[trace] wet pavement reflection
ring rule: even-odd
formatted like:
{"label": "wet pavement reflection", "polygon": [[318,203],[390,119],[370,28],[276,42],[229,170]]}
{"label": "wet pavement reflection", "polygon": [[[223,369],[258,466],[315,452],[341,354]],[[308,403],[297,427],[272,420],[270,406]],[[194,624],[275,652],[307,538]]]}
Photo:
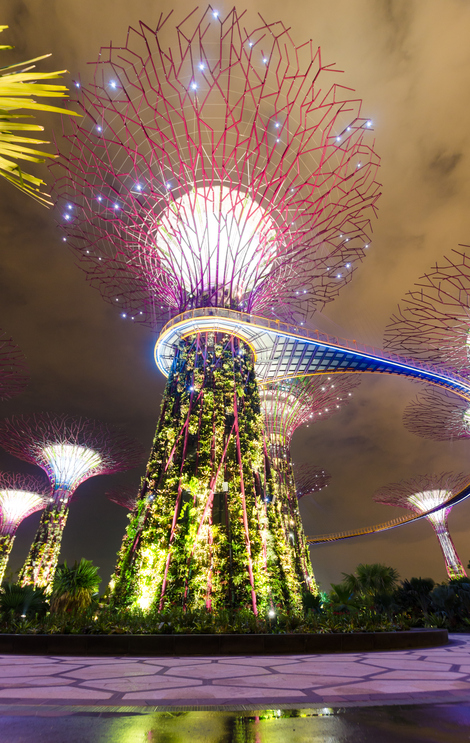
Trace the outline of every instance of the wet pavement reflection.
{"label": "wet pavement reflection", "polygon": [[72,707],[21,707],[9,706],[0,713],[0,741],[15,743],[119,743],[284,743],[394,743],[460,743],[470,740],[470,704],[463,703],[401,706],[403,705],[287,710],[269,710],[249,712],[207,711],[118,711],[111,708],[107,711]]}

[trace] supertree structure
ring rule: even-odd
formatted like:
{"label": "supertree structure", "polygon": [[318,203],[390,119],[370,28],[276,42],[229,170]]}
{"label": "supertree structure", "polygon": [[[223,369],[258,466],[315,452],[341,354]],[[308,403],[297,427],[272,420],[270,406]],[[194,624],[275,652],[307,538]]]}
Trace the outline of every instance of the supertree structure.
{"label": "supertree structure", "polygon": [[65,415],[44,413],[12,417],[0,423],[0,444],[10,453],[28,462],[36,464],[45,471],[49,479],[52,491],[50,499],[43,511],[37,533],[19,577],[22,584],[33,584],[50,590],[57,565],[63,532],[68,516],[71,499],[80,484],[91,477],[102,474],[109,474],[134,467],[142,461],[143,452],[139,444],[120,431],[104,423],[81,417],[76,418]]}
{"label": "supertree structure", "polygon": [[418,395],[417,399],[408,404],[404,412],[403,419],[404,425],[410,432],[427,439],[433,439],[439,441],[455,439],[470,439],[470,403],[448,391],[428,388]]}
{"label": "supertree structure", "polygon": [[5,400],[9,399],[21,393],[27,385],[29,377],[26,367],[24,356],[18,347],[7,335],[4,331],[0,330],[0,399]]}
{"label": "supertree structure", "polygon": [[438,509],[424,517],[431,523],[438,540],[444,557],[447,573],[451,579],[467,575],[457,553],[449,532],[447,520],[452,507],[444,505],[469,482],[469,476],[464,474],[442,473],[438,475],[429,475],[419,476],[383,487],[376,491],[373,497],[374,501],[388,505],[406,508],[411,510],[418,514],[425,513],[433,508]]}
{"label": "supertree structure", "polygon": [[3,578],[18,527],[23,520],[32,514],[44,508],[51,498],[51,488],[49,484],[33,476],[3,473],[0,477],[0,513],[1,519],[0,524],[0,585]]}
{"label": "supertree structure", "polygon": [[274,604],[299,608],[301,588],[279,541],[268,549],[268,538],[281,532],[278,515],[269,503],[272,483],[263,448],[258,389],[250,345],[233,329],[221,328],[219,317],[232,309],[303,322],[307,312],[334,298],[368,248],[371,217],[380,191],[375,179],[378,159],[374,153],[369,120],[360,117],[360,102],[332,79],[332,67],[324,65],[310,42],[296,48],[283,24],[258,21],[247,28],[248,17],[233,9],[223,18],[210,7],[200,15],[195,10],[173,29],[166,17],[154,30],[143,24],[129,29],[125,46],[102,48],[91,84],[78,80],[78,109],[84,117],[69,126],[56,178],[55,191],[66,242],[77,252],[90,282],[129,319],[156,327],[182,313],[205,308],[213,320],[202,330],[190,332],[176,344],[151,457],[135,515],[127,531],[111,586],[114,602],[146,609],[166,602],[190,607],[251,606],[254,612]]}
{"label": "supertree structure", "polygon": [[470,259],[465,252],[453,250],[450,257],[444,257],[441,265],[436,264],[432,269],[421,277],[414,287],[406,296],[396,315],[392,316],[391,322],[385,331],[385,348],[396,353],[406,353],[414,359],[438,363],[456,370],[463,376],[468,376],[470,372],[469,354],[470,348],[469,334],[470,324]]}
{"label": "supertree structure", "polygon": [[331,474],[319,466],[306,464],[297,464],[293,463],[296,494],[299,500],[304,497],[320,491],[327,487],[331,479]]}
{"label": "supertree structure", "polygon": [[297,573],[300,581],[304,583],[306,587],[315,585],[307,546],[305,540],[298,504],[297,489],[290,451],[292,437],[296,429],[303,425],[326,419],[335,413],[351,399],[352,390],[360,384],[357,376],[344,374],[335,376],[323,375],[316,375],[292,378],[266,384],[260,391],[261,408],[264,420],[264,430],[269,462],[274,472],[274,490],[273,507],[279,510],[279,519],[283,526],[287,543],[290,548],[287,554]]}
{"label": "supertree structure", "polygon": [[112,502],[125,508],[130,511],[133,511],[137,504],[138,500],[138,488],[130,486],[126,486],[106,492],[107,498]]}

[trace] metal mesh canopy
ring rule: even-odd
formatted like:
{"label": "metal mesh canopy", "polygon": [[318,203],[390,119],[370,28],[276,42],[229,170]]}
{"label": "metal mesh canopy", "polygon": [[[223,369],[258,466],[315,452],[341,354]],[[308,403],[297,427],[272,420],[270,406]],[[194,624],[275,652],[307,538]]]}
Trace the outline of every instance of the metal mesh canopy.
{"label": "metal mesh canopy", "polygon": [[339,83],[333,65],[325,65],[311,42],[296,47],[283,23],[268,23],[232,9],[224,19],[210,8],[201,13],[196,9],[176,27],[165,17],[154,30],[142,23],[128,30],[125,45],[102,47],[91,81],[77,81],[77,109],[84,117],[69,122],[62,156],[55,168],[55,191],[64,238],[78,254],[90,282],[128,318],[153,325],[190,308],[206,306],[228,307],[299,320],[310,309],[327,303],[349,280],[370,241],[370,222],[379,194],[376,173],[379,161],[373,150],[371,121],[361,116],[361,102]]}
{"label": "metal mesh canopy", "polygon": [[1,518],[0,535],[14,533],[21,522],[31,514],[43,508],[50,499],[51,491],[50,484],[30,475],[26,475],[2,473],[0,477],[0,510]]}
{"label": "metal mesh canopy", "polygon": [[[410,509],[419,514],[423,513],[442,504],[443,506],[455,494],[459,492],[470,481],[470,476],[462,473],[457,474],[446,472],[440,474],[426,475],[421,475],[379,488],[373,496],[373,500],[378,503]],[[428,517],[431,518],[433,514]]]}
{"label": "metal mesh canopy", "polygon": [[29,379],[29,375],[25,364],[25,360],[24,356],[20,350],[6,334],[0,330],[0,400],[7,400],[21,393],[25,388]]}
{"label": "metal mesh canopy", "polygon": [[432,389],[427,389],[405,408],[403,417],[404,425],[410,432],[427,439],[433,439],[439,441],[470,438],[470,403],[447,391]]}
{"label": "metal mesh canopy", "polygon": [[294,432],[300,425],[312,423],[327,419],[342,408],[351,398],[353,389],[361,383],[356,375],[340,375],[316,375],[285,380],[275,383],[269,383],[260,390],[261,405],[264,417],[266,434],[272,442],[278,442],[289,447]]}
{"label": "metal mesh canopy", "polygon": [[296,494],[299,499],[310,494],[320,491],[328,485],[331,479],[331,474],[319,466],[306,464],[293,464],[296,490]]}
{"label": "metal mesh canopy", "polygon": [[417,359],[438,363],[443,366],[448,366],[465,376],[470,375],[469,349],[470,309],[470,259],[464,252],[453,250],[451,257],[444,257],[442,265],[437,264],[417,282],[414,289],[407,294],[397,314],[393,316],[385,334],[385,348],[396,353],[406,353]]}
{"label": "metal mesh canopy", "polygon": [[136,466],[143,460],[143,449],[138,443],[123,433],[104,423],[85,418],[74,418],[66,415],[42,414],[15,416],[0,423],[0,445],[13,455],[42,467],[55,487],[73,490],[82,482],[91,476],[122,471]]}

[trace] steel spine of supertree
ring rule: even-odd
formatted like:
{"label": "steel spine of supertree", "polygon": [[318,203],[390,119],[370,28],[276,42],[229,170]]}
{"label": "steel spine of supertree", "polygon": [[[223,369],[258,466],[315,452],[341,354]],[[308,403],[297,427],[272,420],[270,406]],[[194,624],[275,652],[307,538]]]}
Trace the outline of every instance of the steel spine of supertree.
{"label": "steel spine of supertree", "polygon": [[414,434],[424,438],[440,441],[455,439],[465,439],[470,438],[470,407],[469,402],[447,391],[430,388],[423,390],[414,401],[410,402],[405,409],[403,419],[405,428]]}
{"label": "steel spine of supertree", "polygon": [[401,354],[405,353],[415,359],[430,362],[434,362],[458,371],[462,376],[468,376],[470,372],[469,352],[470,304],[470,259],[465,252],[453,250],[451,256],[445,256],[441,265],[437,264],[419,279],[414,289],[408,292],[396,315],[392,316],[391,321],[385,332],[384,345],[387,350]]}
{"label": "steel spine of supertree", "polygon": [[43,469],[50,481],[52,492],[50,500],[44,508],[36,535],[19,577],[23,585],[30,584],[52,590],[52,584],[59,556],[63,532],[68,516],[71,499],[80,484],[91,477],[101,474],[110,474],[137,466],[143,460],[143,451],[140,445],[122,432],[104,423],[81,417],[77,418],[62,414],[41,413],[29,415],[15,416],[0,423],[0,445],[14,456],[37,465]]}
{"label": "steel spine of supertree", "polygon": [[2,473],[0,477],[0,515],[1,519],[0,526],[0,584],[2,583],[5,571],[18,527],[22,521],[32,514],[44,508],[51,498],[51,488],[48,482],[32,476],[26,475]]}
{"label": "steel spine of supertree", "polygon": [[260,392],[261,404],[264,420],[264,428],[268,459],[274,471],[275,496],[274,505],[279,511],[280,520],[283,524],[285,540],[290,548],[287,554],[294,566],[300,581],[309,589],[316,592],[316,586],[298,505],[297,488],[290,450],[293,433],[303,424],[308,424],[327,419],[350,401],[352,390],[360,384],[357,376],[344,374],[332,376],[324,374],[288,379],[264,385]]}
{"label": "steel spine of supertree", "polygon": [[438,540],[444,557],[447,573],[450,578],[466,576],[466,572],[459,558],[449,532],[447,520],[452,507],[445,507],[445,503],[464,487],[469,481],[469,475],[444,472],[438,475],[423,475],[385,486],[377,490],[373,497],[374,502],[410,509],[419,515],[442,504],[444,507],[424,517],[431,523]]}
{"label": "steel spine of supertree", "polygon": [[[370,222],[380,190],[375,178],[378,165],[368,120],[361,117],[359,101],[333,80],[331,66],[322,65],[320,52],[309,43],[296,48],[282,23],[266,24],[261,18],[247,31],[248,16],[232,10],[223,19],[210,8],[201,14],[195,11],[173,29],[166,17],[154,31],[144,24],[129,29],[125,46],[102,48],[91,85],[79,80],[78,107],[84,118],[69,127],[54,186],[66,243],[77,253],[90,282],[128,318],[155,327],[191,308],[236,309],[295,320],[334,297],[348,280],[370,241]],[[129,606],[162,607],[166,602],[188,606],[248,605],[255,611],[277,604],[298,609],[302,592],[285,558],[286,544],[278,551],[268,549],[268,536],[280,529],[275,509],[269,508],[270,476],[262,446],[262,420],[250,348],[234,334],[218,332],[217,319],[207,332],[190,334],[176,349],[145,482],[134,519],[129,525],[111,585],[113,600]],[[177,43],[168,49],[167,32]]]}
{"label": "steel spine of supertree", "polygon": [[331,474],[320,466],[314,465],[293,463],[296,492],[298,500],[326,488],[331,480]]}
{"label": "steel spine of supertree", "polygon": [[0,330],[0,400],[7,400],[23,392],[29,380],[29,375],[26,367],[25,358],[23,354],[16,344],[7,335],[4,331]]}

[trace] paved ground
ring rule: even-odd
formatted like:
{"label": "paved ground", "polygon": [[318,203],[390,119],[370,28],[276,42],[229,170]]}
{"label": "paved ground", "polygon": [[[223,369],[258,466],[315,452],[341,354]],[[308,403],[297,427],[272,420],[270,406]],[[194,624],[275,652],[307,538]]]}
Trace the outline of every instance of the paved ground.
{"label": "paved ground", "polygon": [[102,708],[147,705],[160,708],[177,706],[211,708],[230,706],[243,709],[281,705],[285,708],[330,705],[336,706],[433,702],[470,701],[470,636],[453,635],[449,645],[431,649],[369,653],[297,656],[156,658],[125,657],[117,658],[104,657],[0,656],[0,704],[98,705]]}

